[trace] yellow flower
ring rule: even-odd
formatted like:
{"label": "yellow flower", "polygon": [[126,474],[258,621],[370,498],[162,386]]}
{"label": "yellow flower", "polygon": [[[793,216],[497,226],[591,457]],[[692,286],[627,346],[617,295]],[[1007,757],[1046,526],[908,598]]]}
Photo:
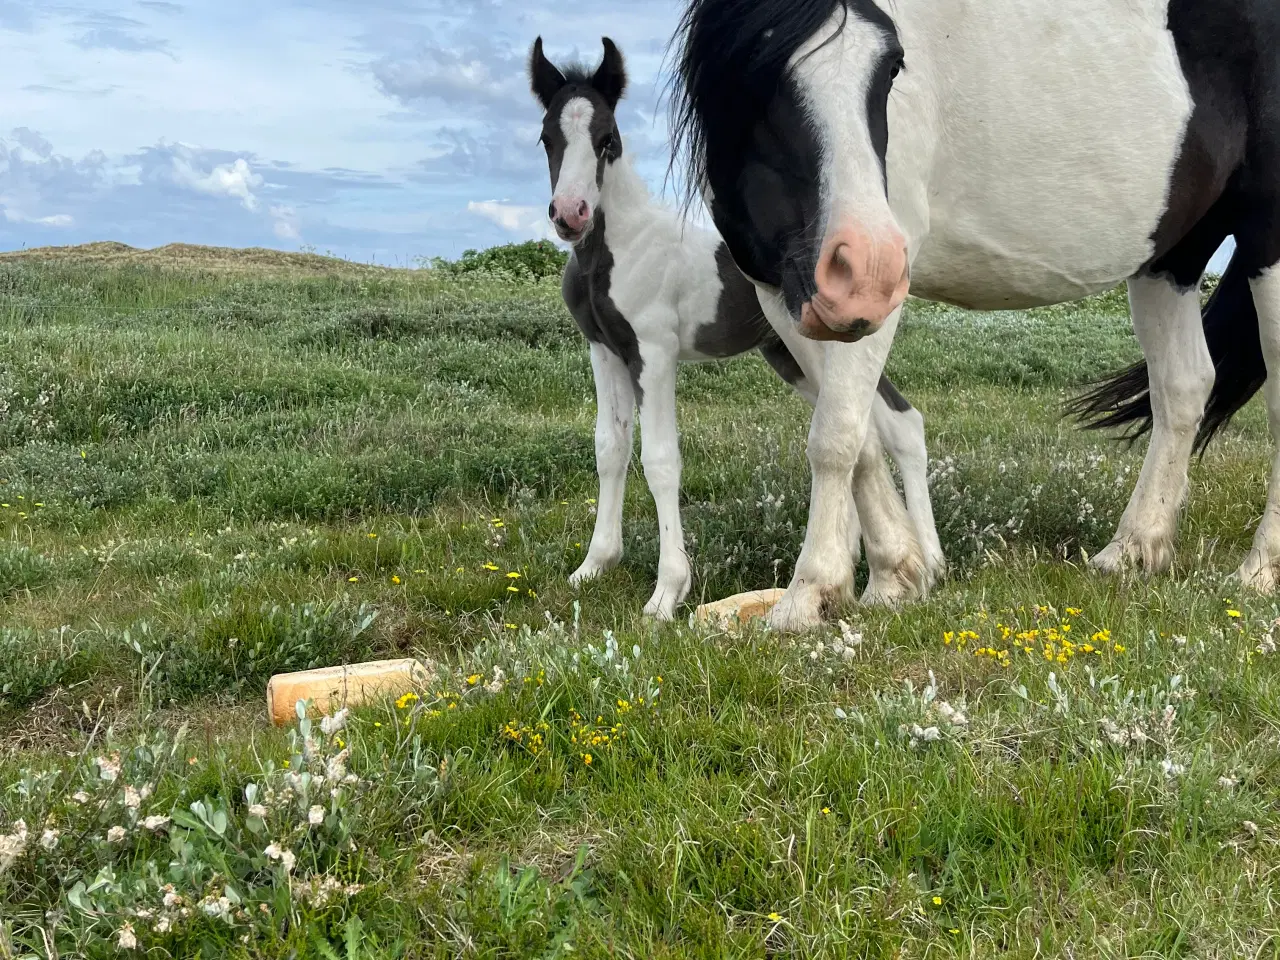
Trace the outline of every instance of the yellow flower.
{"label": "yellow flower", "polygon": [[455,572],[459,574],[461,574],[465,572],[465,567],[458,567]]}
{"label": "yellow flower", "polygon": [[367,534],[367,535],[369,539],[376,539],[378,535],[376,532],[371,532]]}
{"label": "yellow flower", "polygon": [[473,674],[467,678],[467,682],[469,686],[474,686],[482,679],[483,679],[481,675],[477,674]]}
{"label": "yellow flower", "polygon": [[359,582],[359,578],[354,576],[349,578],[348,577],[348,582],[353,584]]}
{"label": "yellow flower", "polygon": [[767,919],[775,923],[781,922],[783,918],[781,915],[776,912],[772,912],[767,915]]}
{"label": "yellow flower", "polygon": [[1230,609],[1226,611],[1228,617],[1235,619],[1239,619],[1242,615],[1240,611]]}
{"label": "yellow flower", "polygon": [[1083,612],[1081,608],[1068,607],[1066,610],[1066,614],[1071,617],[1075,617],[1080,616]]}
{"label": "yellow flower", "polygon": [[382,727],[382,723],[380,722],[375,721],[374,725],[375,729],[379,729]]}
{"label": "yellow flower", "polygon": [[518,588],[510,585],[507,589],[507,592],[518,594],[520,592]]}
{"label": "yellow flower", "polygon": [[583,755],[583,760],[584,764],[589,766],[592,764],[593,760],[592,754],[587,753]]}
{"label": "yellow flower", "polygon": [[516,624],[510,623],[505,624],[506,629],[511,630],[517,630],[518,628]]}
{"label": "yellow flower", "polygon": [[941,906],[943,902],[942,898],[939,896],[934,896],[932,899],[933,904],[936,906]]}
{"label": "yellow flower", "polygon": [[1123,654],[1127,652],[1127,648],[1120,644],[1114,644],[1114,650],[1118,653]]}
{"label": "yellow flower", "polygon": [[418,701],[419,697],[415,693],[407,692],[400,697],[396,702],[397,708],[404,709],[412,703]]}
{"label": "yellow flower", "polygon": [[483,565],[483,569],[488,571],[495,572],[501,569],[496,565],[495,565],[490,562]]}
{"label": "yellow flower", "polygon": [[958,928],[950,928],[949,932],[954,935],[955,934],[960,934],[961,930]]}
{"label": "yellow flower", "polygon": [[521,574],[517,572],[510,572],[505,576],[509,579],[515,580],[521,578]]}
{"label": "yellow flower", "polygon": [[396,585],[402,584],[401,578],[397,575],[393,575],[392,579],[392,583]]}
{"label": "yellow flower", "polygon": [[821,809],[823,816],[830,815],[831,811],[829,807],[825,807]]}

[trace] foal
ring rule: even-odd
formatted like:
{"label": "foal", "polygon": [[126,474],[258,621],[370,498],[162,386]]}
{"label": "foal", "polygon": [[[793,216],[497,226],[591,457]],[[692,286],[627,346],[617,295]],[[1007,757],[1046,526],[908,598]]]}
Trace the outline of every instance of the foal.
{"label": "foal", "polygon": [[[653,202],[644,183],[626,159],[614,112],[628,81],[618,47],[605,38],[603,61],[594,74],[581,68],[558,69],[545,57],[541,37],[534,43],[529,68],[533,92],[546,112],[541,140],[548,155],[553,197],[548,213],[559,236],[574,247],[562,284],[566,304],[589,343],[597,395],[596,449],[600,488],[596,525],[586,560],[570,579],[575,586],[617,565],[623,553],[621,522],[627,469],[632,450],[633,412],[638,403],[642,432],[642,463],[657,509],[661,534],[658,583],[644,613],[668,621],[691,588],[691,570],[684,548],[679,502],[681,465],[676,418],[675,386],[678,363],[730,358],[757,348],[777,373],[812,404],[818,397],[824,362],[823,348],[792,330],[787,321],[776,334],[761,309],[755,288],[739,271],[717,235],[693,227]],[[894,603],[940,576],[945,566],[927,488],[927,456],[922,416],[882,377],[874,410],[874,425],[854,473],[856,507],[850,515],[849,548],[856,554],[864,520],[871,579],[864,601]],[[910,510],[905,514],[882,455],[882,440],[901,470]]]}

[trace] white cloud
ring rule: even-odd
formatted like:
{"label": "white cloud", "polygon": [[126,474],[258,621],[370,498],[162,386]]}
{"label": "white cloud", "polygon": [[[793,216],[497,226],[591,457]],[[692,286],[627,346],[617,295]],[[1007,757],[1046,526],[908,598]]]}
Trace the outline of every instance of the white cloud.
{"label": "white cloud", "polygon": [[301,239],[301,233],[296,212],[292,207],[284,205],[275,205],[270,208],[270,213],[273,220],[273,231],[276,237],[282,240],[290,240],[295,241]]}
{"label": "white cloud", "polygon": [[473,201],[468,204],[468,211],[500,227],[507,232],[527,238],[542,239],[554,239],[555,235],[547,219],[545,208],[518,205],[497,201]]}
{"label": "white cloud", "polygon": [[72,227],[75,222],[72,216],[65,214],[60,214],[45,216],[32,216],[25,214],[11,206],[11,201],[4,197],[0,197],[0,204],[3,208],[3,214],[6,221],[10,223],[31,224],[54,227]]}
{"label": "white cloud", "polygon": [[175,156],[172,161],[174,179],[176,183],[207,194],[238,199],[247,210],[256,212],[258,201],[252,190],[262,185],[264,179],[253,170],[244,158],[238,158],[232,163],[216,165],[208,175],[201,175],[185,157]]}

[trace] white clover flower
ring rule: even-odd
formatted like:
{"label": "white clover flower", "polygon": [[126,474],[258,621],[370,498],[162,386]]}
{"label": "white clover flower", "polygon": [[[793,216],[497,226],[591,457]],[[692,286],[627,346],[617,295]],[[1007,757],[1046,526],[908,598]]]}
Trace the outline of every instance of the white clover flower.
{"label": "white clover flower", "polygon": [[116,825],[110,828],[107,833],[107,840],[111,843],[122,843],[126,836],[126,831],[124,827]]}
{"label": "white clover flower", "polygon": [[319,826],[324,822],[325,814],[324,808],[319,805],[312,805],[308,812],[308,821],[311,826]]}
{"label": "white clover flower", "polygon": [[1259,825],[1252,821],[1243,821],[1242,826],[1251,837],[1257,837],[1260,831]]}
{"label": "white clover flower", "polygon": [[138,945],[136,937],[131,923],[125,922],[117,932],[117,947],[122,950],[136,950]]}
{"label": "white clover flower", "polygon": [[85,791],[81,790],[72,795],[72,800],[79,805],[83,805],[89,802],[90,797]]}
{"label": "white clover flower", "polygon": [[287,850],[282,853],[281,858],[282,864],[287,872],[292,872],[296,862],[296,857],[292,851]]}
{"label": "white clover flower", "polygon": [[134,787],[130,785],[126,785],[124,789],[123,803],[129,810],[136,810],[140,807],[142,800],[140,792]]}
{"label": "white clover flower", "polygon": [[121,763],[118,753],[109,758],[105,757],[98,757],[94,761],[98,768],[100,779],[110,782],[114,782],[119,776],[121,769]]}
{"label": "white clover flower", "polygon": [[28,829],[24,820],[16,820],[13,825],[13,832],[6,835],[0,834],[0,874],[4,873],[22,854],[26,847],[28,836]]}
{"label": "white clover flower", "polygon": [[249,815],[258,818],[265,819],[268,814],[267,808],[261,804],[253,804],[249,806],[248,811]]}
{"label": "white clover flower", "polygon": [[1234,789],[1239,784],[1239,780],[1230,776],[1225,776],[1220,777],[1217,782],[1219,787],[1228,790]]}
{"label": "white clover flower", "polygon": [[282,854],[282,849],[278,843],[272,842],[263,852],[266,857],[271,860],[281,859]]}
{"label": "white clover flower", "polygon": [[345,728],[349,715],[349,711],[346,707],[331,716],[324,717],[321,721],[321,730],[327,736],[331,736],[339,732]]}
{"label": "white clover flower", "polygon": [[326,765],[325,778],[331,781],[341,781],[347,774],[345,764],[350,755],[348,749],[344,749],[338,754],[330,759]]}
{"label": "white clover flower", "polygon": [[144,828],[150,831],[158,831],[168,826],[171,817],[165,816],[152,815],[145,818],[142,824]]}
{"label": "white clover flower", "polygon": [[1167,777],[1177,777],[1183,775],[1186,769],[1184,765],[1173,762],[1170,758],[1166,757],[1161,763],[1161,768]]}
{"label": "white clover flower", "polygon": [[56,829],[50,828],[43,831],[39,842],[42,848],[47,851],[53,851],[58,845],[60,832]]}

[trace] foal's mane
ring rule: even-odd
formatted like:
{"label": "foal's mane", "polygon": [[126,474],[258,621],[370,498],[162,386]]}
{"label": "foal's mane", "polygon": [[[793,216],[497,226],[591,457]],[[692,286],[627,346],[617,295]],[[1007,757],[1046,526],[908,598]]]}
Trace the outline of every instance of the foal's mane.
{"label": "foal's mane", "polygon": [[846,20],[850,9],[870,5],[867,0],[691,0],[671,44],[677,55],[677,66],[670,83],[670,123],[673,149],[669,177],[683,156],[685,168],[683,207],[687,210],[698,196],[699,186],[707,181],[708,168],[715,165],[711,153],[732,157],[743,145],[782,84],[791,58],[836,12],[843,9]]}

